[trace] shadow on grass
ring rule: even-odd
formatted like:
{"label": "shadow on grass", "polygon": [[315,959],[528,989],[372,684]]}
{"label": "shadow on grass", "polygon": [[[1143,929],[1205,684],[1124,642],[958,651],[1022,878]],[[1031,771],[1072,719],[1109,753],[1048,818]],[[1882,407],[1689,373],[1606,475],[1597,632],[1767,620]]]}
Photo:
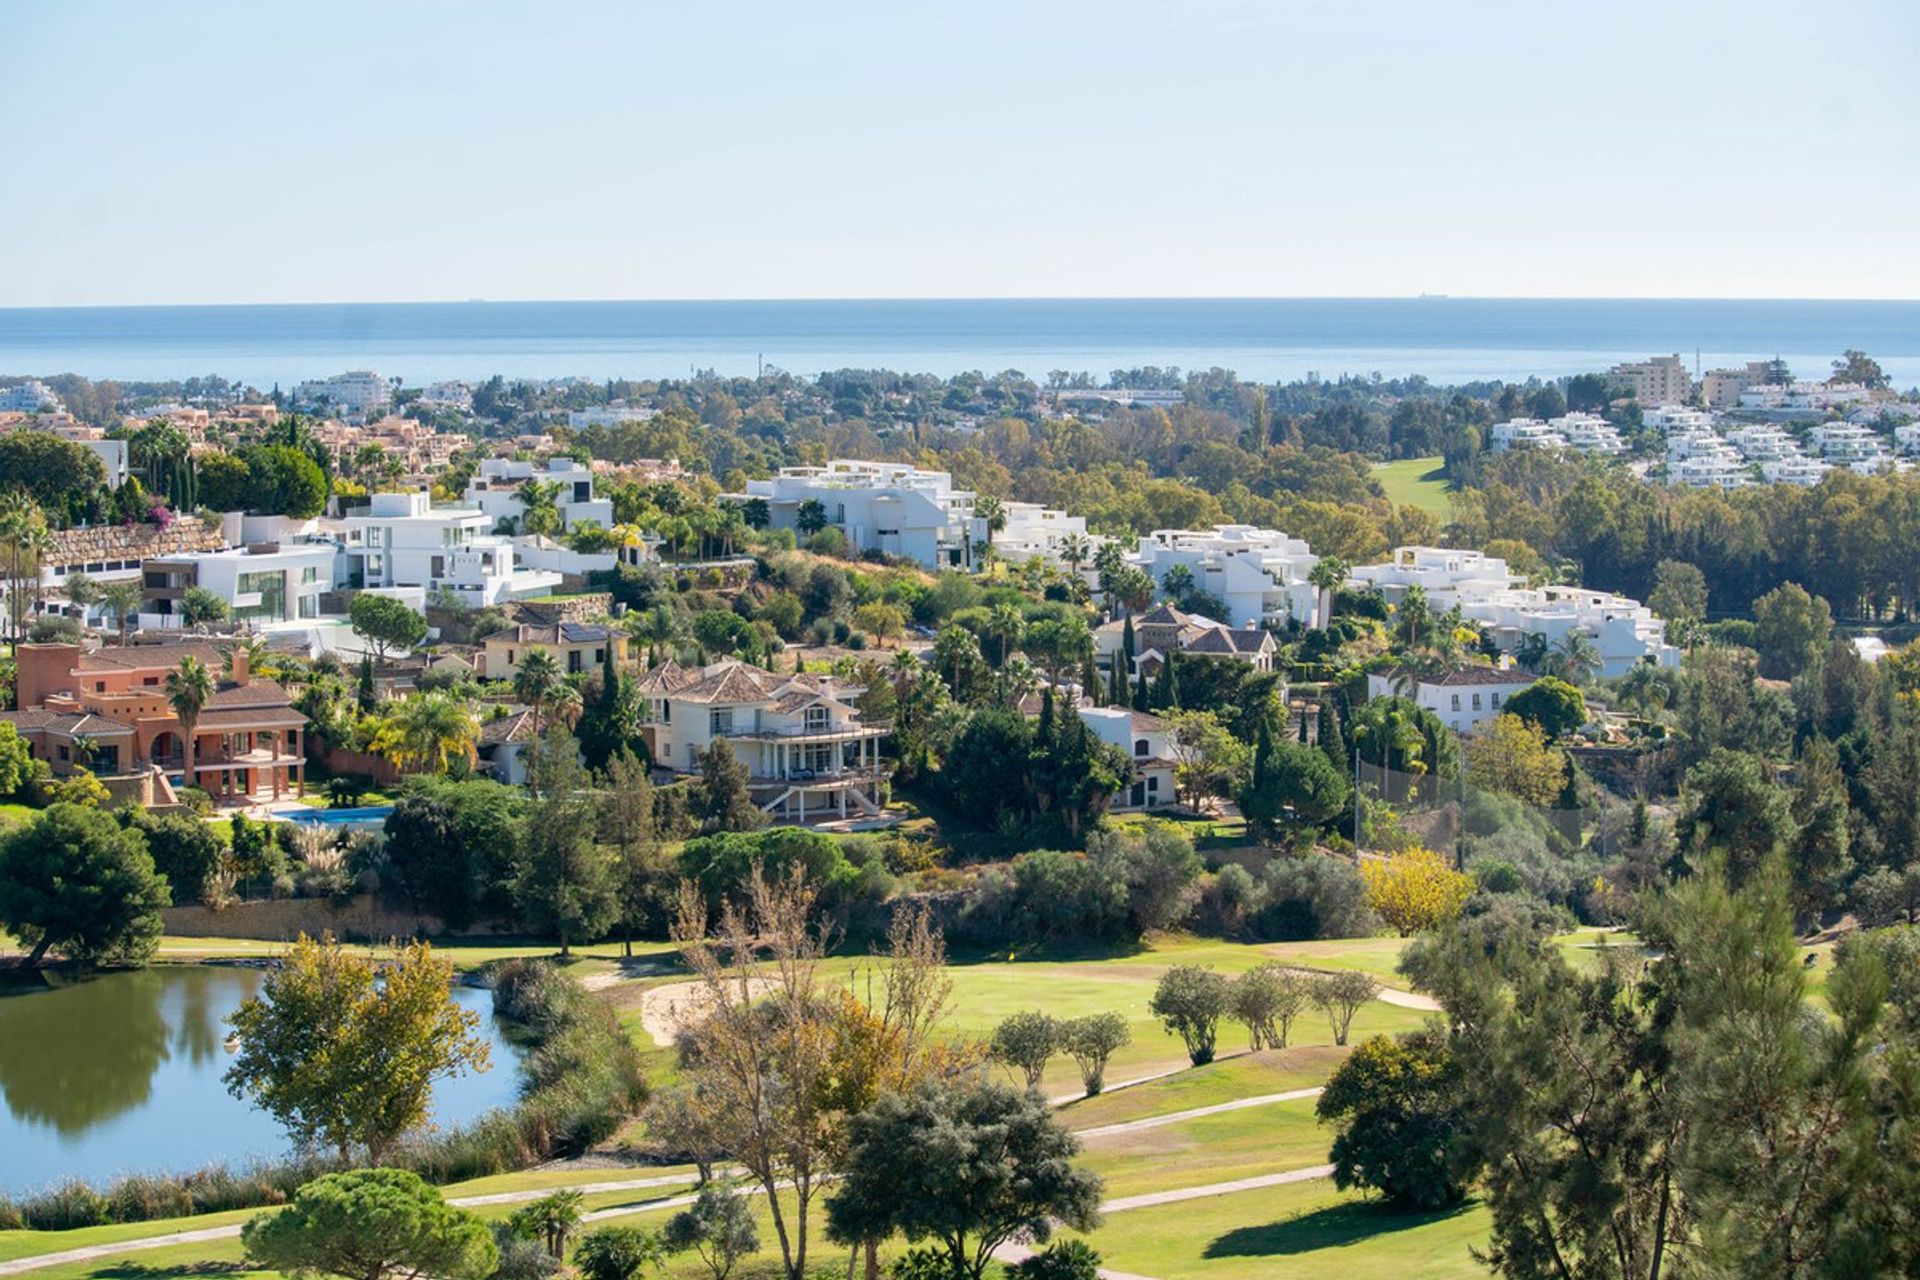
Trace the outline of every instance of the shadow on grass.
{"label": "shadow on grass", "polygon": [[170,1266],[149,1266],[132,1263],[124,1263],[101,1268],[87,1273],[98,1280],[163,1280],[170,1277],[190,1277],[228,1275],[245,1272],[254,1269],[244,1262],[222,1262],[208,1261]]}
{"label": "shadow on grass", "polygon": [[1468,1205],[1438,1211],[1416,1212],[1397,1210],[1380,1203],[1356,1202],[1323,1207],[1282,1221],[1237,1228],[1211,1240],[1203,1252],[1205,1258],[1286,1256],[1351,1245],[1393,1233],[1445,1221],[1467,1211]]}

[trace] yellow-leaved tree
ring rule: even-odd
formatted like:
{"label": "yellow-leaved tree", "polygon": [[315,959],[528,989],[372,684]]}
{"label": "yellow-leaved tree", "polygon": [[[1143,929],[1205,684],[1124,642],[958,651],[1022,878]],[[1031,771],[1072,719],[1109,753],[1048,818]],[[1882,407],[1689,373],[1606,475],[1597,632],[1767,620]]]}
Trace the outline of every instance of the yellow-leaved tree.
{"label": "yellow-leaved tree", "polygon": [[1472,878],[1454,869],[1443,855],[1424,847],[1414,847],[1383,858],[1362,861],[1360,870],[1372,908],[1403,937],[1435,927],[1457,915],[1474,887]]}
{"label": "yellow-leaved tree", "polygon": [[1552,805],[1565,786],[1567,763],[1564,753],[1550,743],[1536,723],[1504,712],[1466,739],[1465,750],[1468,780],[1475,786],[1512,796],[1524,803],[1541,809]]}

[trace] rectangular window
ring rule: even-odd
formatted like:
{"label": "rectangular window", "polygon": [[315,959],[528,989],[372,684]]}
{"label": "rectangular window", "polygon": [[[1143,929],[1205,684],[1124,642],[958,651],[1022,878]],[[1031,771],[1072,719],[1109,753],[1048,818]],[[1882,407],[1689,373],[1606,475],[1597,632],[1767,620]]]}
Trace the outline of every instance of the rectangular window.
{"label": "rectangular window", "polygon": [[306,584],[314,584],[319,581],[318,566],[305,566],[302,571],[301,583]]}
{"label": "rectangular window", "polygon": [[1450,709],[1456,712],[1461,709],[1461,702],[1460,695],[1456,694],[1451,695],[1451,704]]}
{"label": "rectangular window", "polygon": [[733,714],[731,708],[715,708],[710,711],[710,735],[725,735],[733,732]]}
{"label": "rectangular window", "polygon": [[1482,710],[1482,696],[1478,693],[1472,694],[1472,706],[1475,711]]}
{"label": "rectangular window", "polygon": [[827,707],[808,707],[805,711],[805,727],[808,732],[823,732],[828,728],[829,720]]}
{"label": "rectangular window", "polygon": [[286,621],[286,575],[282,570],[239,573],[236,584],[236,594],[240,596],[256,595],[260,597],[258,604],[236,605],[233,612],[235,618],[240,620],[273,621]]}

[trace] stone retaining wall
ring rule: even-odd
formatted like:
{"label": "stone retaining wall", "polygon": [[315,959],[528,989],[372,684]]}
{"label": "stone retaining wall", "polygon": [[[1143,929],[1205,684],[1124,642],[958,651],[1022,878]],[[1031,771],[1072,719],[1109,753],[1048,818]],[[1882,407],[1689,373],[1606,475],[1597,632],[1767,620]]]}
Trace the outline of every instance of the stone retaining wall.
{"label": "stone retaining wall", "polygon": [[218,551],[226,545],[221,529],[194,516],[179,516],[165,530],[154,524],[101,525],[55,531],[44,561],[49,568],[57,566],[83,571],[86,564]]}
{"label": "stone retaining wall", "polygon": [[292,942],[303,932],[314,938],[328,931],[343,941],[374,942],[440,934],[445,927],[438,918],[389,909],[371,895],[360,895],[339,906],[327,899],[287,899],[237,903],[217,911],[204,906],[171,907],[162,912],[166,935],[181,937],[223,937]]}

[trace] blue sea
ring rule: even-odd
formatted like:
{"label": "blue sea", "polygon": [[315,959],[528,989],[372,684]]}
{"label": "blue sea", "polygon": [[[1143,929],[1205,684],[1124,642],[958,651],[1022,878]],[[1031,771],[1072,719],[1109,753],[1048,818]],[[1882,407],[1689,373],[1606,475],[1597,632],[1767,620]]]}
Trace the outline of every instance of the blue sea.
{"label": "blue sea", "polygon": [[1016,369],[1040,379],[1053,369],[1096,374],[1145,365],[1230,369],[1255,380],[1422,374],[1437,382],[1558,376],[1673,352],[1706,368],[1782,356],[1800,377],[1822,377],[1842,349],[1861,349],[1878,359],[1898,387],[1920,385],[1920,302],[1482,299],[1425,297],[1401,299],[847,300],[833,301],[505,302],[0,309],[0,377],[74,372],[96,378],[157,380],[216,374],[263,388],[366,367],[417,385],[443,379],[676,376],[707,368],[729,375],[751,374],[763,363],[805,376],[848,366],[938,374]]}

